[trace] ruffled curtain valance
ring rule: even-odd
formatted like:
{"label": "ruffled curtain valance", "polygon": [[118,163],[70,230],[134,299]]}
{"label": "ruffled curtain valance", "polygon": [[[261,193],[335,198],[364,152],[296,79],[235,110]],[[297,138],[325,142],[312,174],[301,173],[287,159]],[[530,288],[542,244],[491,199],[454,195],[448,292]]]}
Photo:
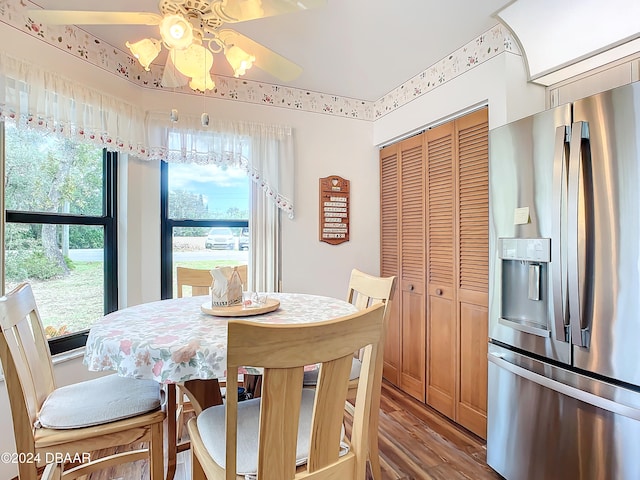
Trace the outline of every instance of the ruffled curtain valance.
{"label": "ruffled curtain valance", "polygon": [[166,112],[148,112],[147,117],[150,149],[149,159],[161,159],[171,162],[181,162],[207,164],[211,163],[231,165],[243,168],[252,179],[277,206],[293,219],[294,157],[293,136],[291,127],[258,124],[247,122],[211,120],[207,127],[203,127],[200,117],[181,115],[179,122],[172,122]]}
{"label": "ruffled curtain valance", "polygon": [[265,125],[248,122],[211,120],[209,126],[203,127],[199,118],[181,115],[179,122],[172,122],[166,112],[147,112],[143,108],[78,83],[74,80],[38,67],[0,52],[0,117],[14,120],[17,125],[44,129],[79,141],[92,143],[110,150],[135,156],[143,160],[162,160],[170,162],[229,164],[243,167],[252,179],[277,206],[293,219],[294,151],[291,127]]}

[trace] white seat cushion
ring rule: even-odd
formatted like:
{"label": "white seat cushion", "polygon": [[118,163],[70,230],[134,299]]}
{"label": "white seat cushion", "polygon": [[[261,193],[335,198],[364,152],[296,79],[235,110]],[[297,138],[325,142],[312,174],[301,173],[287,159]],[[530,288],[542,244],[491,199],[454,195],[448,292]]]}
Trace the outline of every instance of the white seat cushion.
{"label": "white seat cushion", "polygon": [[103,424],[135,416],[158,409],[161,403],[160,386],[156,381],[125,378],[114,374],[58,388],[51,393],[44,402],[38,418],[37,426],[55,429],[73,429]]}
{"label": "white seat cushion", "polygon": [[[315,369],[304,372],[303,385],[306,386],[316,386],[319,372],[319,368],[315,368]],[[354,380],[359,378],[362,365],[361,361],[358,358],[354,357],[352,361],[352,366],[349,379]]]}
{"label": "white seat cushion", "polygon": [[[260,397],[238,403],[237,450],[237,474],[252,478],[257,472],[260,404]],[[197,424],[203,443],[213,460],[221,467],[225,468],[225,453],[226,449],[225,432],[225,405],[211,407],[203,411],[197,418]],[[303,389],[299,423],[296,456],[296,466],[304,465],[308,459],[310,430],[315,393],[313,389]],[[341,455],[348,452],[348,445],[342,443]]]}

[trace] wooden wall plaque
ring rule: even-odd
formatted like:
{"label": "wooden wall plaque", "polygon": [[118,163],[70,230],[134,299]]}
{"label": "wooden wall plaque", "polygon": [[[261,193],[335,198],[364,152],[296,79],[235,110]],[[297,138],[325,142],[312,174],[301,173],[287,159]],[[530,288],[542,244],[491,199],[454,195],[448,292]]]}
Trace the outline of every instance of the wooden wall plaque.
{"label": "wooden wall plaque", "polygon": [[319,240],[334,245],[340,244],[349,240],[349,205],[350,201],[349,197],[350,181],[338,176],[328,176],[330,177],[320,178],[319,183],[320,203]]}

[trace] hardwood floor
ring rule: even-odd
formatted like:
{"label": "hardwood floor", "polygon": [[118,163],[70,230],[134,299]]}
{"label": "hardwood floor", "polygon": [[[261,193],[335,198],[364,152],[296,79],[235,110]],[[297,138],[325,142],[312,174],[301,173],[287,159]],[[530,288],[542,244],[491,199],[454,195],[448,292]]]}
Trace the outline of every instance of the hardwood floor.
{"label": "hardwood floor", "polygon": [[[453,423],[429,407],[414,400],[387,383],[383,381],[380,420],[379,437],[383,480],[498,480],[503,478],[486,465],[486,449],[483,440]],[[145,480],[149,478],[146,461],[139,461],[92,474],[88,480]],[[179,454],[175,480],[190,480],[190,458],[188,451]],[[351,428],[347,421],[347,431]]]}
{"label": "hardwood floor", "polygon": [[380,454],[383,480],[413,479],[418,480],[454,480],[458,479],[477,480],[491,480],[502,479],[499,475],[486,465],[486,448],[483,440],[455,424],[431,408],[411,398],[384,381],[382,391],[379,436]]}

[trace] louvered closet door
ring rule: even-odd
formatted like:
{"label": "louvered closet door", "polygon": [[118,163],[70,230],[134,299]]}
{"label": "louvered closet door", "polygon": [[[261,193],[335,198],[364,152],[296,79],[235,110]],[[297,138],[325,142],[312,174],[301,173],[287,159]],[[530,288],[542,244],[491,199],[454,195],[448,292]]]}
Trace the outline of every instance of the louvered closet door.
{"label": "louvered closet door", "polygon": [[428,297],[427,334],[427,379],[426,400],[429,405],[451,418],[455,416],[455,399],[457,343],[455,291],[456,266],[455,257],[455,175],[454,164],[455,152],[454,122],[449,122],[426,132],[427,192],[427,243],[428,247],[427,262],[428,281],[427,286]]}
{"label": "louvered closet door", "polygon": [[400,307],[401,329],[401,356],[400,389],[424,402],[425,388],[425,221],[425,200],[423,135],[419,135],[403,141],[399,144],[400,170],[400,210],[401,214],[400,253],[401,268],[400,285],[401,303]]}
{"label": "louvered closet door", "polygon": [[[398,146],[396,144],[383,148],[380,152],[381,204],[381,275],[385,277],[394,275],[399,278],[400,273],[399,264],[399,227],[398,178]],[[396,292],[389,306],[391,310],[389,315],[385,342],[383,376],[394,385],[399,386],[400,358],[401,345],[400,338],[401,327],[399,313],[399,296]]]}
{"label": "louvered closet door", "polygon": [[486,438],[487,362],[488,320],[487,316],[488,296],[488,117],[486,108],[456,120],[458,151],[458,256],[458,295],[460,336],[459,340],[460,360],[459,390],[456,421],[481,437]]}

